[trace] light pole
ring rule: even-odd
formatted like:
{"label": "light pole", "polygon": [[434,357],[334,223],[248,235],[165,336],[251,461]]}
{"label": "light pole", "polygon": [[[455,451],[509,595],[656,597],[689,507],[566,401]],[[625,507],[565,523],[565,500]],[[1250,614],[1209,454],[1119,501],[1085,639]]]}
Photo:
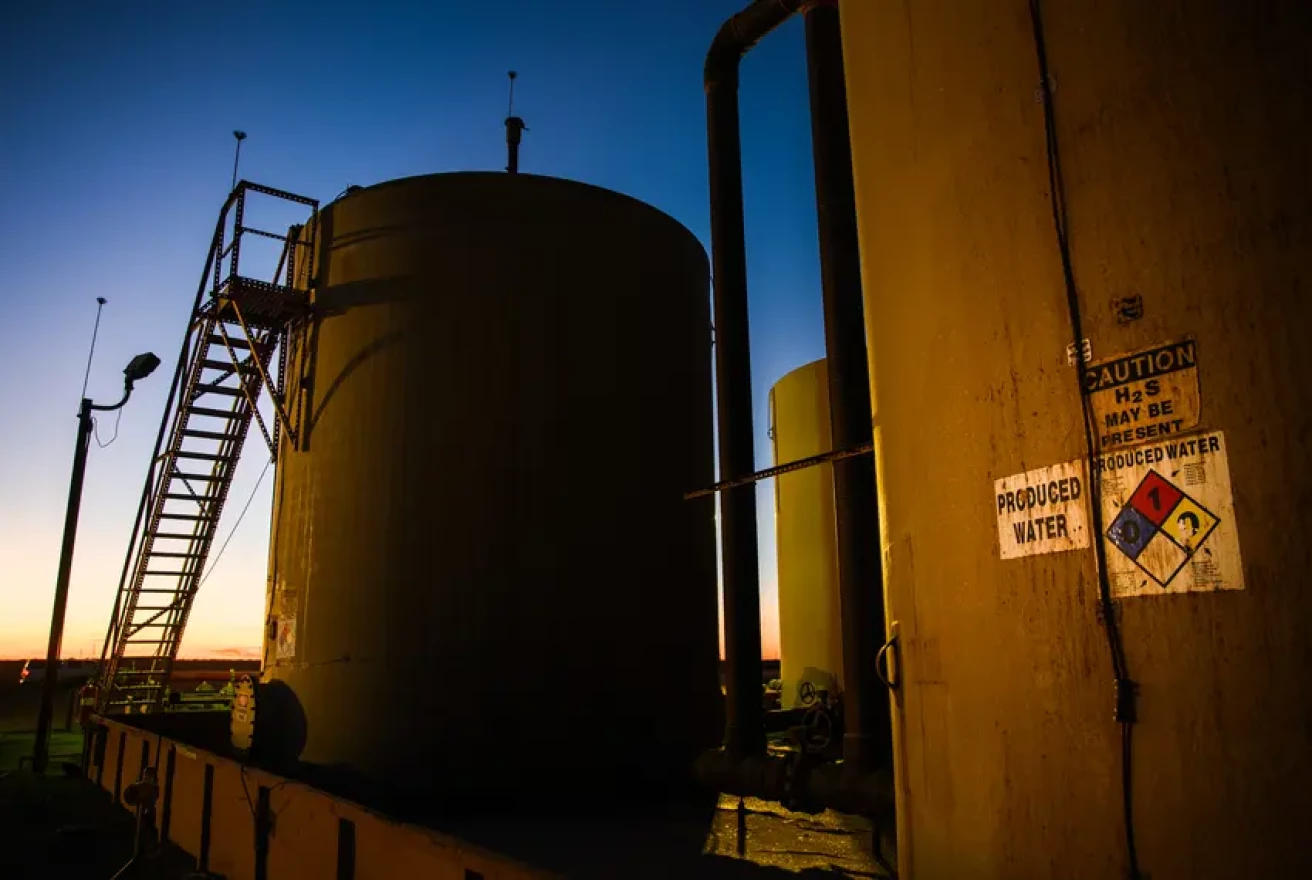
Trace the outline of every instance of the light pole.
{"label": "light pole", "polygon": [[159,358],[151,352],[135,356],[125,369],[125,389],[122,399],[114,405],[95,405],[90,398],[82,398],[78,416],[79,423],[52,615],[46,662],[46,673],[43,682],[33,759],[33,772],[43,773],[48,763],[50,730],[57,686],[59,660],[81,498],[90,437],[93,429],[92,411],[117,411],[127,403],[135,383],[151,374],[160,364]]}

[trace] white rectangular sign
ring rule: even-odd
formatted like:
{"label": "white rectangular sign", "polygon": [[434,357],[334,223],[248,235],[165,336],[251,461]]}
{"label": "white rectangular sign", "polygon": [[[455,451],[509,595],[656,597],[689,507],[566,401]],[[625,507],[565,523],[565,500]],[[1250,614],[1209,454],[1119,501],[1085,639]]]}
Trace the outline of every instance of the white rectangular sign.
{"label": "white rectangular sign", "polygon": [[276,660],[294,659],[296,655],[296,627],[297,619],[293,614],[279,618],[277,622],[276,655]]}
{"label": "white rectangular sign", "polygon": [[995,481],[995,513],[997,517],[1001,559],[1008,559],[1088,548],[1090,544],[1086,503],[1085,463],[1083,459],[1034,470]]}
{"label": "white rectangular sign", "polygon": [[1224,436],[1219,432],[1185,436],[1120,452],[1105,453],[1098,461],[1106,559],[1111,592],[1114,598],[1188,592],[1244,589],[1243,574]]}

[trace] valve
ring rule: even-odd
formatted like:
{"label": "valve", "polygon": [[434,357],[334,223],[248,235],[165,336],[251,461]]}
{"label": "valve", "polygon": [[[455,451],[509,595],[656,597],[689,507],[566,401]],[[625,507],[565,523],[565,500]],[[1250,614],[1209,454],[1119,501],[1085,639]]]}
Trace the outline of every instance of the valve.
{"label": "valve", "polygon": [[143,768],[141,778],[136,782],[129,784],[122,793],[122,801],[126,806],[148,809],[155,803],[159,795],[159,788],[156,777],[156,769],[152,767]]}

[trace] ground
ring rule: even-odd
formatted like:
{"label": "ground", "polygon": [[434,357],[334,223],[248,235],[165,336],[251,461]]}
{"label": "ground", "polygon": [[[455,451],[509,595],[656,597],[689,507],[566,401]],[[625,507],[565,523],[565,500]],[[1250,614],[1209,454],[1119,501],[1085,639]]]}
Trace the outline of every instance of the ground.
{"label": "ground", "polygon": [[[50,746],[51,763],[46,776],[33,775],[30,766],[40,686],[18,685],[15,673],[0,680],[0,878],[10,880],[53,880],[93,878],[108,880],[132,858],[134,819],[126,810],[112,803],[109,796],[76,773],[82,750],[81,728],[65,729],[69,700],[75,696],[79,684],[60,683]],[[142,871],[132,875],[141,880],[180,880],[193,874],[194,860],[170,846],[145,863]],[[64,769],[65,762],[71,762],[73,775]]]}
{"label": "ground", "polygon": [[[53,880],[112,877],[132,858],[134,821],[127,811],[111,803],[110,796],[76,775],[76,763],[70,776],[60,762],[52,764],[47,775],[41,776],[17,768],[19,759],[29,757],[34,737],[30,732],[0,731],[0,855],[0,875],[9,880]],[[142,880],[181,880],[193,874],[194,861],[173,847],[167,847],[145,861],[133,876]],[[70,754],[75,763],[81,750],[81,734],[58,732],[52,739],[52,754]]]}
{"label": "ground", "polygon": [[608,818],[585,819],[559,816],[443,822],[436,827],[493,850],[577,880],[817,880],[821,878],[882,878],[890,876],[873,851],[873,835],[868,821],[831,812],[813,816],[792,812],[763,800],[722,795],[711,816],[682,817],[671,813],[636,819],[619,810]]}

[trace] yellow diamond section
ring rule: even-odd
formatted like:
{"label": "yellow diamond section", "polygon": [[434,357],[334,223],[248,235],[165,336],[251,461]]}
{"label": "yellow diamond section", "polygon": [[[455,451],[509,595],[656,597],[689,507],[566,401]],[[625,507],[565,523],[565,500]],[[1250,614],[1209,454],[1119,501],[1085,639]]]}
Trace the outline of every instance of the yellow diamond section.
{"label": "yellow diamond section", "polygon": [[1191,552],[1199,548],[1218,523],[1217,518],[1194,502],[1186,495],[1180,501],[1161,527],[1176,542]]}

